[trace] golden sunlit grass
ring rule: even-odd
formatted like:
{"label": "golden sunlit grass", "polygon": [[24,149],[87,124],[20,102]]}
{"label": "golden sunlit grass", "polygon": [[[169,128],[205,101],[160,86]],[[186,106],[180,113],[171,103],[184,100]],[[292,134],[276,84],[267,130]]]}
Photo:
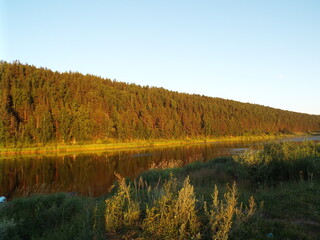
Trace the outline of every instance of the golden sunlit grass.
{"label": "golden sunlit grass", "polygon": [[105,200],[106,205],[105,216],[105,222],[106,230],[109,235],[115,235],[121,232],[126,231],[129,229],[134,229],[138,225],[138,221],[140,216],[140,211],[139,204],[133,200],[131,195],[132,191],[131,186],[126,184],[125,179],[120,176],[121,175],[115,174],[118,180],[119,186],[117,193],[112,197]]}
{"label": "golden sunlit grass", "polygon": [[[27,154],[32,155],[36,154],[45,155],[54,153],[58,154],[83,152],[122,150],[138,148],[162,147],[166,146],[166,147],[189,144],[206,143],[220,142],[239,141],[250,141],[283,138],[292,136],[294,135],[282,135],[269,135],[247,136],[231,136],[211,138],[195,138],[193,139],[189,138],[173,140],[164,139],[146,140],[125,140],[120,142],[115,140],[111,140],[107,143],[87,143],[65,144],[51,144],[43,145],[27,146],[5,147],[0,147],[0,155],[8,155]],[[298,135],[303,135],[301,134],[295,134]]]}
{"label": "golden sunlit grass", "polygon": [[142,228],[147,239],[151,237],[155,239],[200,239],[201,235],[199,231],[200,222],[196,210],[196,200],[193,187],[190,183],[189,178],[186,178],[181,189],[177,193],[177,180],[171,175],[170,179],[164,184],[164,193],[158,200],[153,203],[153,207],[147,207],[146,212],[146,216],[143,221]]}
{"label": "golden sunlit grass", "polygon": [[[121,236],[139,237],[139,239],[179,239],[183,240],[188,239],[202,239],[200,229],[209,227],[210,234],[214,240],[226,240],[233,226],[238,226],[249,219],[255,212],[255,202],[252,196],[250,198],[248,207],[238,201],[239,194],[235,182],[231,187],[227,186],[227,191],[220,200],[217,186],[215,186],[212,196],[212,203],[208,204],[197,199],[195,195],[194,188],[190,183],[189,177],[186,177],[180,189],[178,187],[178,180],[171,174],[169,179],[165,181],[161,189],[158,184],[153,188],[140,178],[139,182],[134,184],[135,188],[131,188],[131,185],[126,183],[124,178],[116,174],[118,181],[118,187],[113,197],[106,199],[105,222],[107,235],[112,237]],[[155,195],[156,197],[149,197],[149,203],[144,205],[141,197],[143,188],[146,190],[148,195]],[[140,206],[146,206],[141,209]]]}

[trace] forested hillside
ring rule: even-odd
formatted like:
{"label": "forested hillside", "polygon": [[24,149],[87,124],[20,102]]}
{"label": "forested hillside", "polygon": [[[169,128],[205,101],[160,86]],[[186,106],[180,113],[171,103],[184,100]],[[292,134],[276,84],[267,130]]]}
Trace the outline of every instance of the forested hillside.
{"label": "forested hillside", "polygon": [[288,132],[301,132],[319,130],[320,126],[320,116],[290,112],[252,104],[197,95],[190,95],[147,86],[143,87],[133,84],[128,84],[94,76],[68,72],[64,73],[54,72],[50,70],[22,64],[18,62],[10,63],[1,61],[0,66],[0,146],[26,146],[37,143],[45,144],[53,142],[59,143],[78,142],[95,142],[99,141],[106,142],[111,139],[123,140],[146,139],[173,139],[203,137],[212,137],[232,135],[247,135],[274,134]]}

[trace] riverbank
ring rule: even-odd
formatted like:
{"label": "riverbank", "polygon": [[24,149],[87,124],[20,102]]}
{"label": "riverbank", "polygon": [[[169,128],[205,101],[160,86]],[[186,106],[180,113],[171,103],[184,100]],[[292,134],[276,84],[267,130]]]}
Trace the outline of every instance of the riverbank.
{"label": "riverbank", "polygon": [[[168,236],[177,240],[183,233],[183,239],[263,239],[302,239],[307,240],[320,239],[320,145],[308,141],[298,146],[293,143],[268,144],[259,152],[249,151],[237,157],[216,159],[206,162],[195,162],[180,168],[147,171],[134,181],[125,181],[119,176],[119,182],[108,195],[95,198],[83,197],[72,194],[59,193],[18,198],[0,205],[0,229],[5,239],[93,239],[97,240],[110,239],[164,239]],[[223,231],[225,238],[213,238]],[[235,181],[235,187],[231,187]],[[176,218],[172,217],[175,212]]]}
{"label": "riverbank", "polygon": [[211,138],[189,139],[189,138],[177,140],[167,140],[163,139],[150,141],[142,140],[129,141],[125,142],[119,142],[111,139],[109,143],[104,143],[62,144],[49,144],[42,146],[16,147],[0,148],[0,156],[26,155],[36,155],[59,154],[66,154],[81,153],[97,151],[129,150],[139,148],[167,147],[172,146],[207,143],[222,142],[252,141],[267,140],[278,139],[282,139],[291,137],[304,136],[309,136],[305,133],[295,133],[293,134],[271,135],[245,136],[231,136],[225,137]]}

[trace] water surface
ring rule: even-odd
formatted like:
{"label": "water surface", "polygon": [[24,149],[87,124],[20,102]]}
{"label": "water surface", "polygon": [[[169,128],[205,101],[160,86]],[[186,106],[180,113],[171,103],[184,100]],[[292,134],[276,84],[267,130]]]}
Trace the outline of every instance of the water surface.
{"label": "water surface", "polygon": [[[153,168],[163,168],[175,166],[182,166],[191,162],[198,161],[206,161],[221,156],[228,156],[240,153],[252,146],[258,147],[266,141],[256,141],[254,142],[228,142],[197,144],[169,147],[140,149],[121,151],[112,151],[84,154],[44,156],[23,157],[25,156],[5,157],[0,158],[0,194],[10,198],[19,196],[23,196],[37,192],[42,193],[62,191],[65,192],[74,192],[78,194],[93,196],[99,196],[106,193],[115,180],[114,171],[125,177],[134,178],[144,171]],[[300,137],[281,140],[284,141],[293,141],[300,142],[306,139],[305,137]],[[307,139],[314,141],[320,141],[320,136],[312,136]]]}

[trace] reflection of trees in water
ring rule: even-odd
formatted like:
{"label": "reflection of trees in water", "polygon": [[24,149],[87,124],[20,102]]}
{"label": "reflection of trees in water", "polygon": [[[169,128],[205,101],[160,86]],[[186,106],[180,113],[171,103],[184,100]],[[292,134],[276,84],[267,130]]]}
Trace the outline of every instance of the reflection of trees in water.
{"label": "reflection of trees in water", "polygon": [[204,144],[172,147],[168,148],[159,148],[143,149],[127,151],[117,151],[104,153],[55,156],[23,157],[16,157],[0,160],[0,193],[9,197],[29,194],[37,192],[43,193],[52,192],[63,191],[95,196],[101,195],[105,193],[115,180],[114,172],[118,173],[122,176],[133,178],[137,176],[142,172],[151,168],[164,168],[182,166],[195,161],[205,161],[228,153],[234,148],[241,148],[248,145],[241,143],[226,143],[222,144]]}

